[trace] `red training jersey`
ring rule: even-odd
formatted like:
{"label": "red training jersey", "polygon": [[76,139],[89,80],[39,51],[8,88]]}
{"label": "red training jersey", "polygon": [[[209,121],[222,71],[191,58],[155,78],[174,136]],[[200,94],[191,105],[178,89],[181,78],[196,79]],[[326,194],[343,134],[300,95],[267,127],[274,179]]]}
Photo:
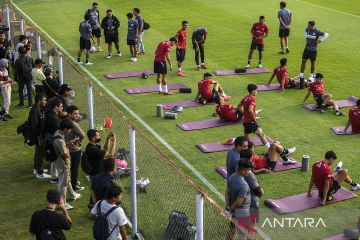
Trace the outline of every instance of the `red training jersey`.
{"label": "red training jersey", "polygon": [[237,121],[237,115],[235,109],[234,111],[232,105],[228,104],[224,104],[222,105],[218,104],[216,108],[216,112],[221,120],[222,119],[229,121]]}
{"label": "red training jersey", "polygon": [[318,161],[313,164],[312,169],[312,173],[313,181],[319,192],[323,192],[325,180],[329,180],[329,187],[330,189],[333,183],[332,174],[332,170],[330,166],[323,160],[322,161]]}
{"label": "red training jersey", "polygon": [[255,23],[254,23],[251,30],[253,34],[253,36],[252,41],[256,43],[257,44],[264,44],[264,36],[268,34],[268,28],[266,24],[259,22]]}
{"label": "red training jersey", "polygon": [[160,42],[155,52],[155,57],[154,61],[166,61],[166,53],[169,53],[171,49],[171,42],[169,41],[163,41],[161,42]]}
{"label": "red training jersey", "polygon": [[280,84],[281,84],[281,80],[283,76],[284,75],[285,75],[284,78],[284,86],[285,88],[288,87],[289,83],[288,72],[287,68],[284,66],[279,66],[274,69],[273,73],[276,74],[277,79]]}
{"label": "red training jersey", "polygon": [[183,30],[184,29],[180,29],[176,34],[177,40],[178,38],[177,48],[184,49],[186,49],[186,45],[187,33],[187,29]]}
{"label": "red training jersey", "polygon": [[264,168],[269,169],[268,162],[267,163],[267,158],[263,157],[265,156],[260,156],[252,154],[254,155],[252,156],[251,160],[255,170],[258,170]]}
{"label": "red training jersey", "polygon": [[247,123],[252,122],[254,121],[252,117],[251,118],[250,113],[249,109],[250,105],[253,105],[253,114],[256,118],[256,100],[253,96],[249,95],[247,95],[241,100],[241,104],[243,107],[243,123]]}
{"label": "red training jersey", "polygon": [[214,82],[213,81],[212,79],[204,79],[198,82],[198,89],[201,96],[202,97],[207,100],[211,99],[213,95],[211,89],[210,85]]}
{"label": "red training jersey", "polygon": [[349,117],[351,124],[352,132],[360,132],[360,109],[358,108],[351,108],[349,111]]}
{"label": "red training jersey", "polygon": [[325,91],[324,90],[324,83],[322,80],[320,83],[316,83],[316,82],[309,83],[309,85],[308,90],[313,93],[314,97],[319,94],[323,95]]}

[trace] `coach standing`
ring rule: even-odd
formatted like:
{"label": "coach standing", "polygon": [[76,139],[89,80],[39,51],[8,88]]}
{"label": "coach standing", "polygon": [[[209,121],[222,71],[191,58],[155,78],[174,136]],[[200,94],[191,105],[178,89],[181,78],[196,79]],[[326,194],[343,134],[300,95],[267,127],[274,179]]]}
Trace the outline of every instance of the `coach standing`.
{"label": "coach standing", "polygon": [[120,21],[112,14],[112,10],[109,8],[106,12],[106,17],[103,18],[101,23],[101,27],[104,29],[105,41],[108,45],[108,56],[105,58],[110,59],[112,56],[112,43],[114,42],[115,47],[117,51],[117,55],[121,57],[121,53],[119,47],[119,43],[118,30],[120,26]]}
{"label": "coach standing", "polygon": [[284,54],[284,43],[286,47],[286,53],[289,53],[288,44],[288,37],[290,33],[290,27],[292,19],[292,14],[290,10],[286,9],[286,2],[280,2],[280,9],[278,12],[278,18],[280,23],[279,28],[279,32],[281,51],[280,50],[279,54]]}
{"label": "coach standing", "polygon": [[[193,48],[195,51],[195,60],[197,65],[196,70],[199,71],[201,70],[199,69],[207,69],[207,67],[204,62],[204,57],[205,59],[204,52],[205,44],[207,36],[208,31],[207,30],[205,27],[201,27],[196,29],[195,29],[192,34],[192,38]],[[201,60],[201,64],[200,66],[199,57],[199,53],[200,55]]]}

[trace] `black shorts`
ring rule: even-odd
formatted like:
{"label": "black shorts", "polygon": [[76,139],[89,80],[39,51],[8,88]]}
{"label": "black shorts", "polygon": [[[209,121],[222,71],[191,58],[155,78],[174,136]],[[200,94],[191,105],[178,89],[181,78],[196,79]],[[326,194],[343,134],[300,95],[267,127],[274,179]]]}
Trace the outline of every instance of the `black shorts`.
{"label": "black shorts", "polygon": [[82,38],[81,36],[80,39],[80,49],[82,50],[87,49],[85,50],[90,50],[91,46],[91,44],[90,40]]}
{"label": "black shorts", "polygon": [[212,91],[212,97],[210,99],[206,99],[207,102],[218,102],[220,101],[220,97],[219,92],[214,89]]}
{"label": "black shorts", "polygon": [[101,36],[101,29],[99,28],[95,29],[92,29],[92,35],[96,38],[100,38]]}
{"label": "black shorts", "polygon": [[323,95],[322,94],[318,94],[315,96],[316,106],[317,107],[319,108],[323,103],[323,97],[322,99]]}
{"label": "black shorts", "polygon": [[247,134],[255,133],[259,127],[259,124],[258,126],[257,122],[252,122],[248,123],[243,123],[244,129],[244,133]]}
{"label": "black shorts", "polygon": [[105,43],[110,43],[114,42],[117,43],[119,42],[118,33],[119,32],[114,32],[116,33],[109,34],[105,34]]}
{"label": "black shorts", "polygon": [[[333,182],[332,186],[329,188],[328,193],[328,194],[326,195],[331,196],[337,192],[341,187],[336,180],[332,178]],[[319,192],[319,196],[322,200],[323,198],[323,192]]]}
{"label": "black shorts", "polygon": [[303,53],[302,59],[305,60],[311,59],[309,60],[313,61],[316,61],[317,51],[309,51],[305,49]]}
{"label": "black shorts", "polygon": [[283,38],[284,37],[288,37],[290,32],[290,29],[279,29],[279,37]]}
{"label": "black shorts", "polygon": [[136,45],[136,41],[134,40],[127,39],[127,45],[131,46],[135,46]]}
{"label": "black shorts", "polygon": [[154,73],[163,74],[163,75],[167,74],[167,66],[165,61],[154,61]]}
{"label": "black shorts", "polygon": [[257,44],[254,42],[252,42],[250,48],[252,50],[256,49],[260,52],[262,52],[264,49],[264,44]]}
{"label": "black shorts", "polygon": [[176,50],[176,60],[179,62],[183,62],[185,58],[186,49],[178,48]]}

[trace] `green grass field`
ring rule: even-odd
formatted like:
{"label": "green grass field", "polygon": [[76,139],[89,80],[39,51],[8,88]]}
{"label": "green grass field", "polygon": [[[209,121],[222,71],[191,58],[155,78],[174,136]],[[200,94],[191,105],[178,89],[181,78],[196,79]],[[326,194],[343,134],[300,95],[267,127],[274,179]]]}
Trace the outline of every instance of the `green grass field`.
{"label": "green grass field", "polygon": [[[189,31],[200,26],[206,26],[209,32],[206,48],[206,60],[210,71],[218,69],[229,69],[245,65],[251,38],[249,33],[252,23],[256,21],[260,15],[265,15],[270,31],[269,37],[266,39],[263,65],[271,70],[277,65],[281,56],[277,54],[279,49],[277,12],[278,8],[278,1],[231,1],[221,2],[213,0],[183,1],[128,1],[100,0],[99,5],[101,16],[110,7],[121,22],[120,37],[120,46],[123,56],[105,60],[106,53],[91,54],[94,65],[88,68],[107,88],[123,101],[175,149],[221,192],[225,190],[226,182],[214,171],[215,167],[225,164],[226,152],[205,154],[195,148],[195,144],[214,141],[224,141],[227,137],[241,135],[243,130],[241,125],[216,128],[192,132],[185,132],[176,127],[176,123],[193,121],[211,118],[214,110],[212,106],[185,109],[175,121],[156,118],[155,113],[157,103],[194,99],[194,94],[176,94],[172,96],[159,96],[155,94],[128,95],[122,89],[130,87],[137,87],[155,84],[155,77],[151,76],[146,80],[134,78],[107,80],[102,75],[111,72],[138,71],[152,68],[154,51],[159,41],[166,40],[179,29],[182,20],[189,20]],[[327,91],[332,93],[335,99],[342,99],[352,95],[360,96],[359,68],[355,66],[360,59],[357,47],[360,34],[355,30],[360,22],[360,1],[345,2],[337,1],[312,0],[307,3],[300,1],[288,1],[288,8],[294,13],[289,46],[291,53],[287,55],[290,76],[298,75],[301,59],[301,55],[305,44],[303,33],[308,20],[315,20],[318,28],[330,34],[329,39],[320,45],[317,63],[317,71],[324,74]],[[360,180],[360,166],[358,159],[360,140],[359,136],[336,136],[330,131],[330,127],[344,125],[348,118],[337,117],[330,111],[323,115],[306,111],[299,106],[307,91],[291,90],[283,94],[278,92],[260,92],[257,97],[257,107],[263,110],[259,122],[267,135],[282,142],[287,147],[296,146],[298,150],[293,156],[300,161],[302,155],[307,154],[311,156],[311,162],[322,158],[326,150],[334,150],[355,180]],[[2,124],[0,144],[2,151],[1,172],[4,177],[0,181],[2,187],[3,197],[0,201],[0,221],[5,223],[2,228],[8,239],[26,239],[28,222],[33,209],[41,207],[38,194],[30,194],[47,188],[46,184],[34,183],[28,170],[32,160],[32,150],[24,150],[24,146],[18,146],[19,137],[14,135],[16,124],[10,126]],[[91,1],[27,1],[17,0],[13,1],[59,43],[75,58],[78,47],[78,26],[86,9],[91,5]],[[354,228],[359,211],[360,200],[357,198],[320,209],[306,211],[296,216],[323,216],[329,227],[325,229],[289,229],[277,231],[267,228],[263,229],[274,239],[319,239],[342,232],[343,227]],[[265,191],[264,198],[279,198],[306,191],[310,174],[295,170],[258,177]],[[126,45],[126,14],[134,7],[141,8],[144,19],[151,24],[151,29],[145,33],[144,40],[147,55],[140,56],[137,63],[129,62],[129,52]],[[271,74],[236,76],[214,77],[233,98],[230,103],[235,104],[246,94],[247,83],[265,84]],[[188,49],[184,69],[188,75],[184,78],[178,78],[175,71],[169,73],[169,83],[181,82],[194,89],[204,73],[194,71],[194,56],[188,40]],[[85,237],[91,226],[85,218],[86,209],[79,208],[74,213],[77,223],[69,234],[70,239],[75,239],[76,232]],[[23,120],[27,114],[24,110],[14,110],[14,116]],[[10,238],[9,231],[19,233],[19,237]],[[190,175],[194,175],[179,162],[180,167]],[[175,51],[172,50],[172,62],[175,67]],[[258,61],[256,52],[253,57],[253,66]],[[256,152],[264,152],[261,147]],[[306,75],[310,74],[308,65]],[[171,156],[164,147],[159,146]],[[103,42],[103,50],[107,49]],[[18,125],[22,120],[16,120]]]}

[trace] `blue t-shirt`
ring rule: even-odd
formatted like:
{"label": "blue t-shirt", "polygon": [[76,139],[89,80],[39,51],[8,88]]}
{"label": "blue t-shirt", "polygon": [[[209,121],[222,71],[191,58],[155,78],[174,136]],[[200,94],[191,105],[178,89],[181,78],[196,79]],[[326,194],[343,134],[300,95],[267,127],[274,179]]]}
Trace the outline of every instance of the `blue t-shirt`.
{"label": "blue t-shirt", "polygon": [[[292,14],[290,10],[284,9],[280,9],[278,12],[278,18],[282,18],[281,19],[285,25],[289,25],[291,20]],[[280,23],[280,24],[279,28],[282,29],[286,29],[285,26]]]}
{"label": "blue t-shirt", "polygon": [[128,21],[128,30],[127,39],[130,40],[135,40],[136,38],[136,32],[139,26],[138,27],[138,22],[135,20],[133,19]]}
{"label": "blue t-shirt", "polygon": [[138,26],[139,32],[142,25],[143,27],[144,22],[142,16],[138,15],[135,17],[136,22],[137,20]]}
{"label": "blue t-shirt", "polygon": [[317,51],[318,42],[317,44],[317,42],[320,36],[324,36],[325,33],[317,29],[310,30],[311,29],[307,29],[309,28],[305,29],[305,33],[306,43],[305,49],[308,51]]}
{"label": "blue t-shirt", "polygon": [[244,198],[244,200],[240,206],[237,208],[242,209],[249,210],[250,208],[251,200],[250,189],[248,184],[243,177],[239,176],[236,172],[228,178],[227,182],[227,186],[229,191],[230,203],[232,206],[236,201],[238,197],[240,197]]}
{"label": "blue t-shirt", "polygon": [[98,25],[99,14],[97,10],[93,11],[94,10],[90,9],[87,12],[87,14],[90,16],[89,23],[91,25],[92,29],[96,29],[100,28],[99,23]]}
{"label": "blue t-shirt", "polygon": [[227,177],[228,179],[234,172],[235,174],[236,170],[238,163],[240,159],[240,155],[238,151],[235,150],[235,148],[232,148],[232,149],[228,151],[226,159]]}
{"label": "blue t-shirt", "polygon": [[89,35],[92,30],[91,25],[86,21],[82,21],[84,22],[81,22],[79,26],[79,30],[81,38],[83,38],[89,40],[90,40],[90,39]]}

